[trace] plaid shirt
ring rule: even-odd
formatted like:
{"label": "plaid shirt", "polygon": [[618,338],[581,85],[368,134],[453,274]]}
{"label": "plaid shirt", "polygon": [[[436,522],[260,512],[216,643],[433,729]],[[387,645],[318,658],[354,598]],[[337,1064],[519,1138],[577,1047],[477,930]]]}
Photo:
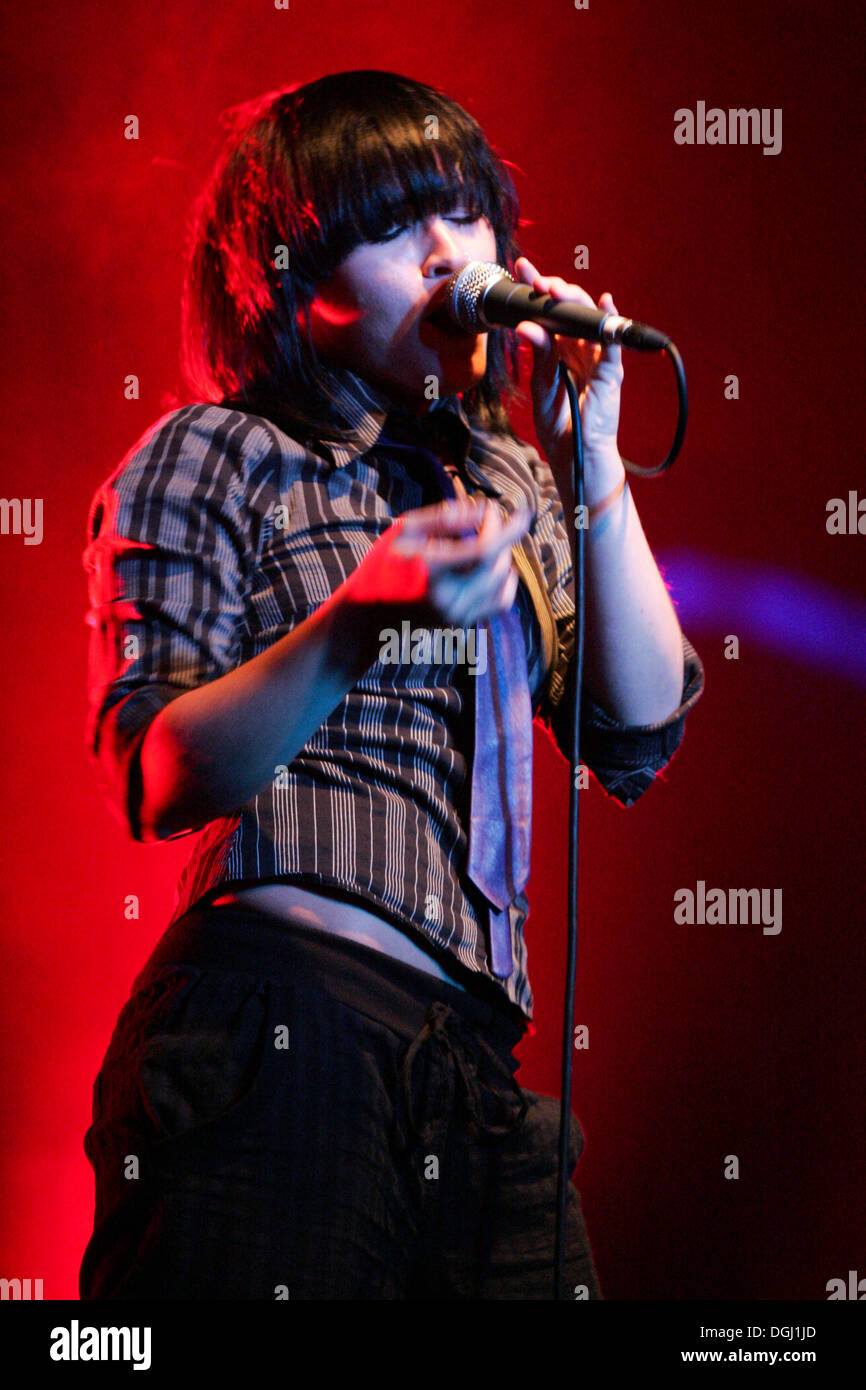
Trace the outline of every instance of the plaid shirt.
{"label": "plaid shirt", "polygon": [[[273,409],[262,415],[230,402],[190,405],[165,415],[148,430],[92,498],[83,563],[89,576],[90,634],[88,745],[105,795],[138,841],[139,749],[149,724],[166,703],[264,652],[330,596],[396,516],[442,498],[422,457],[377,443],[386,421],[389,438],[431,447],[456,463],[467,491],[494,497],[506,513],[527,502],[536,518],[513,554],[521,579],[516,600],[526,641],[533,710],[569,757],[565,684],[575,635],[571,548],[552,472],[534,447],[470,425],[458,397],[443,398],[424,420],[397,409],[348,370],[331,375],[351,441],[298,440]],[[458,975],[483,976],[527,1018],[533,1017],[523,932],[529,902],[521,893],[510,907],[515,972],[504,984],[488,972],[483,906],[466,874],[473,676],[447,647],[432,652],[441,664],[373,663],[288,766],[234,815],[218,818],[196,832],[192,853],[177,888],[172,922],[200,900],[251,883],[288,881],[365,906],[398,926]],[[640,728],[623,726],[583,691],[580,756],[606,791],[626,806],[635,801],[670,760],[682,740],[685,715],[703,690],[703,664],[684,637],[685,679],[681,705],[664,721]]]}

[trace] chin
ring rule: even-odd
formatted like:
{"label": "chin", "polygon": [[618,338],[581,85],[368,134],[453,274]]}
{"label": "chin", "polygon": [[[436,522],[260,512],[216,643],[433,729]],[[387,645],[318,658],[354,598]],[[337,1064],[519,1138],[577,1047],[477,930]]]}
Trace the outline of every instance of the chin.
{"label": "chin", "polygon": [[440,372],[440,394],[445,395],[469,391],[478,386],[483,379],[486,369],[486,357],[479,362],[476,358],[461,364],[452,362],[444,363]]}
{"label": "chin", "polygon": [[392,375],[378,375],[377,384],[388,393],[423,409],[428,409],[433,402],[426,394],[429,377],[437,378],[439,398],[470,391],[479,385],[484,376],[487,364],[485,351],[480,357],[476,354],[461,361],[444,355],[431,354],[428,360],[415,363],[411,372],[400,376]]}
{"label": "chin", "polygon": [[440,389],[442,395],[463,394],[471,391],[477,387],[483,379],[484,373],[467,372],[464,376],[443,382]]}

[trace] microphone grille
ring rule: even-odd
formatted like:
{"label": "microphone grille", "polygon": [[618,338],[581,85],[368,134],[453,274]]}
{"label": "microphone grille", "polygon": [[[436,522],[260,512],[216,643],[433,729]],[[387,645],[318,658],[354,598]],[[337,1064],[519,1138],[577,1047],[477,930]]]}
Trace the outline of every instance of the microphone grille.
{"label": "microphone grille", "polygon": [[480,314],[479,306],[482,295],[489,285],[502,278],[514,280],[508,271],[496,263],[475,261],[470,263],[450,278],[446,299],[452,314],[461,328],[467,331],[476,331],[487,328]]}

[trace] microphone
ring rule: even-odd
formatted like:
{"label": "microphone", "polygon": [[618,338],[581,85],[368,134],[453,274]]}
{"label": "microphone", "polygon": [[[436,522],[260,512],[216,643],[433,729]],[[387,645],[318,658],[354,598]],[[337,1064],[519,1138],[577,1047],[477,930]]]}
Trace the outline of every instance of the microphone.
{"label": "microphone", "polygon": [[553,333],[608,345],[615,344],[642,351],[663,351],[672,341],[659,331],[613,313],[555,299],[524,284],[517,284],[507,270],[495,263],[475,261],[469,264],[449,278],[443,300],[450,317],[466,332],[479,332],[495,326],[514,326],[523,321],[534,321]]}

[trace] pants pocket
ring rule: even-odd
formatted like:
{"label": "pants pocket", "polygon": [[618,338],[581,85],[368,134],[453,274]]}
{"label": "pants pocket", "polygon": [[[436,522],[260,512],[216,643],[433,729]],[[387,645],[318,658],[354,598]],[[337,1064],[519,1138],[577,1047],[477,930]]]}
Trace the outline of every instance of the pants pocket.
{"label": "pants pocket", "polygon": [[140,1053],[151,1033],[168,1026],[173,1013],[182,1007],[183,999],[199,972],[191,966],[173,964],[163,968],[145,983],[137,985],[119,1013],[110,1041],[92,1087],[92,1122],[84,1137],[85,1151],[92,1164],[99,1157],[109,1135],[131,1123],[140,1109],[134,1079]]}
{"label": "pants pocket", "polygon": [[175,1006],[148,1035],[137,1055],[136,1078],[140,1099],[153,1127],[155,1146],[194,1136],[216,1124],[243,1119],[253,1104],[261,1088],[263,1071],[274,1041],[268,1038],[270,987],[268,982],[217,970],[196,969],[186,989],[175,1000]]}

